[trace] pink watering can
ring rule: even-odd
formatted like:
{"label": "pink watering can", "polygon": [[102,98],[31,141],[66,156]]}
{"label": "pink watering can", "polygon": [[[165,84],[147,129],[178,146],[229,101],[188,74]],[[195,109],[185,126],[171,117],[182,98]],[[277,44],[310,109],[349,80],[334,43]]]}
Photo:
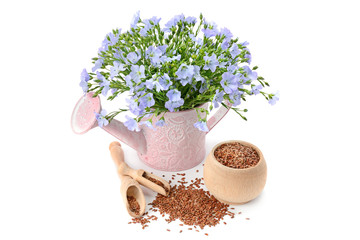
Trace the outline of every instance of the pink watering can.
{"label": "pink watering can", "polygon": [[[126,126],[114,118],[107,126],[101,127],[106,131],[124,143],[136,150],[140,159],[145,163],[151,167],[159,170],[170,171],[180,171],[192,168],[201,163],[205,156],[205,135],[209,132],[203,132],[194,127],[194,123],[198,121],[196,109],[176,112],[167,112],[164,116],[166,125],[161,127],[157,127],[156,130],[151,129],[144,125],[139,126],[141,130],[138,132],[128,130]],[[95,113],[101,113],[101,105],[99,96],[93,98],[93,93],[88,93],[80,99],[73,110],[71,121],[71,125],[74,132],[78,134],[82,134],[93,128],[98,126]],[[230,110],[222,105],[217,111],[207,122],[207,126],[210,131],[225,115]],[[154,125],[160,116],[152,118]],[[229,107],[232,105],[228,102],[223,102]],[[207,108],[207,103],[201,107]]]}

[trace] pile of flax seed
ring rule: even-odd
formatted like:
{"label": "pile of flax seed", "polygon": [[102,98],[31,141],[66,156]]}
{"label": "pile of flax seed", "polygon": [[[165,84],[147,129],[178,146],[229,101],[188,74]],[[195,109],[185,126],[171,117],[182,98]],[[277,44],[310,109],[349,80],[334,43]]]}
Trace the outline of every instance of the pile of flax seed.
{"label": "pile of flax seed", "polygon": [[[235,208],[229,208],[229,205],[220,202],[207,191],[206,191],[200,187],[204,185],[203,178],[195,178],[195,180],[191,180],[189,186],[184,173],[177,173],[177,175],[181,177],[181,180],[177,181],[178,184],[171,186],[171,188],[168,196],[164,196],[158,193],[156,197],[149,205],[151,206],[148,212],[146,212],[141,218],[133,218],[129,224],[141,224],[143,229],[145,229],[151,221],[155,221],[159,218],[151,213],[159,212],[162,217],[167,217],[165,220],[169,223],[178,219],[183,223],[180,226],[188,225],[187,230],[193,230],[198,232],[206,226],[214,226],[218,224],[227,216],[234,218],[235,214],[229,210]],[[172,175],[172,180],[175,180],[176,175]],[[204,234],[208,237],[208,233]],[[167,231],[171,231],[169,228]],[[169,182],[171,185],[171,180]]]}

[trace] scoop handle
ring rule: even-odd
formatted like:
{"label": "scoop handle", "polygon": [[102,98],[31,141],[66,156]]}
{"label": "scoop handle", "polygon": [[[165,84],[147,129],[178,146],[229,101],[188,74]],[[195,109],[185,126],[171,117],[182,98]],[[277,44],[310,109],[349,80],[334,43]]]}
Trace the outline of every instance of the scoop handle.
{"label": "scoop handle", "polygon": [[109,146],[109,148],[111,155],[112,158],[117,167],[119,175],[129,175],[129,173],[132,169],[124,162],[124,152],[122,148],[120,143],[115,141],[116,142],[112,142]]}

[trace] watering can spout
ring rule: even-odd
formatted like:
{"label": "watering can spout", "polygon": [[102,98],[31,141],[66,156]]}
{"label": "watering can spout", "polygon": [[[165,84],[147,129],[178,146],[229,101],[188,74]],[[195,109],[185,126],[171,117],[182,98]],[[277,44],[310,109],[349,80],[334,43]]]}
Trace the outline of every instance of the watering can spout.
{"label": "watering can spout", "polygon": [[147,152],[146,150],[146,146],[147,146],[145,137],[142,130],[138,132],[128,130],[126,126],[121,122],[115,119],[113,119],[108,125],[103,127],[103,129],[130,147],[131,147],[141,154],[145,154]]}
{"label": "watering can spout", "polygon": [[[75,133],[80,134],[85,133],[91,129],[98,126],[95,113],[101,113],[101,105],[99,96],[94,97],[92,92],[88,93],[79,100],[74,109],[72,114],[71,123],[72,128]],[[118,139],[134,149],[141,154],[145,154],[147,151],[147,146],[145,137],[143,131],[135,132],[128,130],[126,126],[121,122],[115,119],[114,119],[107,125],[102,127],[105,131],[109,133]]]}

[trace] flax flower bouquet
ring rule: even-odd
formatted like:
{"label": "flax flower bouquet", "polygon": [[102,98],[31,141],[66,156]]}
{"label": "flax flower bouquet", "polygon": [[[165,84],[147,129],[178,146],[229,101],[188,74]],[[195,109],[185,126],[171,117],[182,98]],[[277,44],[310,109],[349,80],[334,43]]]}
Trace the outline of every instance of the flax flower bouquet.
{"label": "flax flower bouquet", "polygon": [[[120,108],[107,114],[105,110],[95,115],[101,127],[108,124],[115,116],[122,112],[130,111],[132,115],[126,115],[125,127],[133,131],[139,131],[139,123],[154,129],[165,124],[164,113],[193,109],[198,112],[198,121],[193,126],[202,131],[208,131],[206,123],[206,117],[214,108],[218,108],[226,100],[232,104],[231,108],[244,119],[243,113],[248,110],[237,108],[248,96],[261,95],[272,105],[279,99],[278,95],[265,93],[262,89],[270,85],[256,72],[257,66],[251,67],[251,55],[248,47],[248,42],[239,42],[227,28],[218,29],[216,23],[208,22],[200,13],[200,18],[186,17],[182,14],[175,16],[161,28],[160,18],[141,19],[138,11],[133,18],[129,30],[122,33],[121,29],[116,29],[106,35],[98,52],[98,56],[93,59],[94,66],[89,73],[85,68],[82,72],[80,85],[84,92],[94,92],[94,96],[101,94],[111,101],[122,94],[127,94],[127,108]],[[202,107],[204,103],[209,103],[209,110]],[[159,117],[157,121],[153,122],[153,116]],[[140,121],[146,116],[147,121]]]}

